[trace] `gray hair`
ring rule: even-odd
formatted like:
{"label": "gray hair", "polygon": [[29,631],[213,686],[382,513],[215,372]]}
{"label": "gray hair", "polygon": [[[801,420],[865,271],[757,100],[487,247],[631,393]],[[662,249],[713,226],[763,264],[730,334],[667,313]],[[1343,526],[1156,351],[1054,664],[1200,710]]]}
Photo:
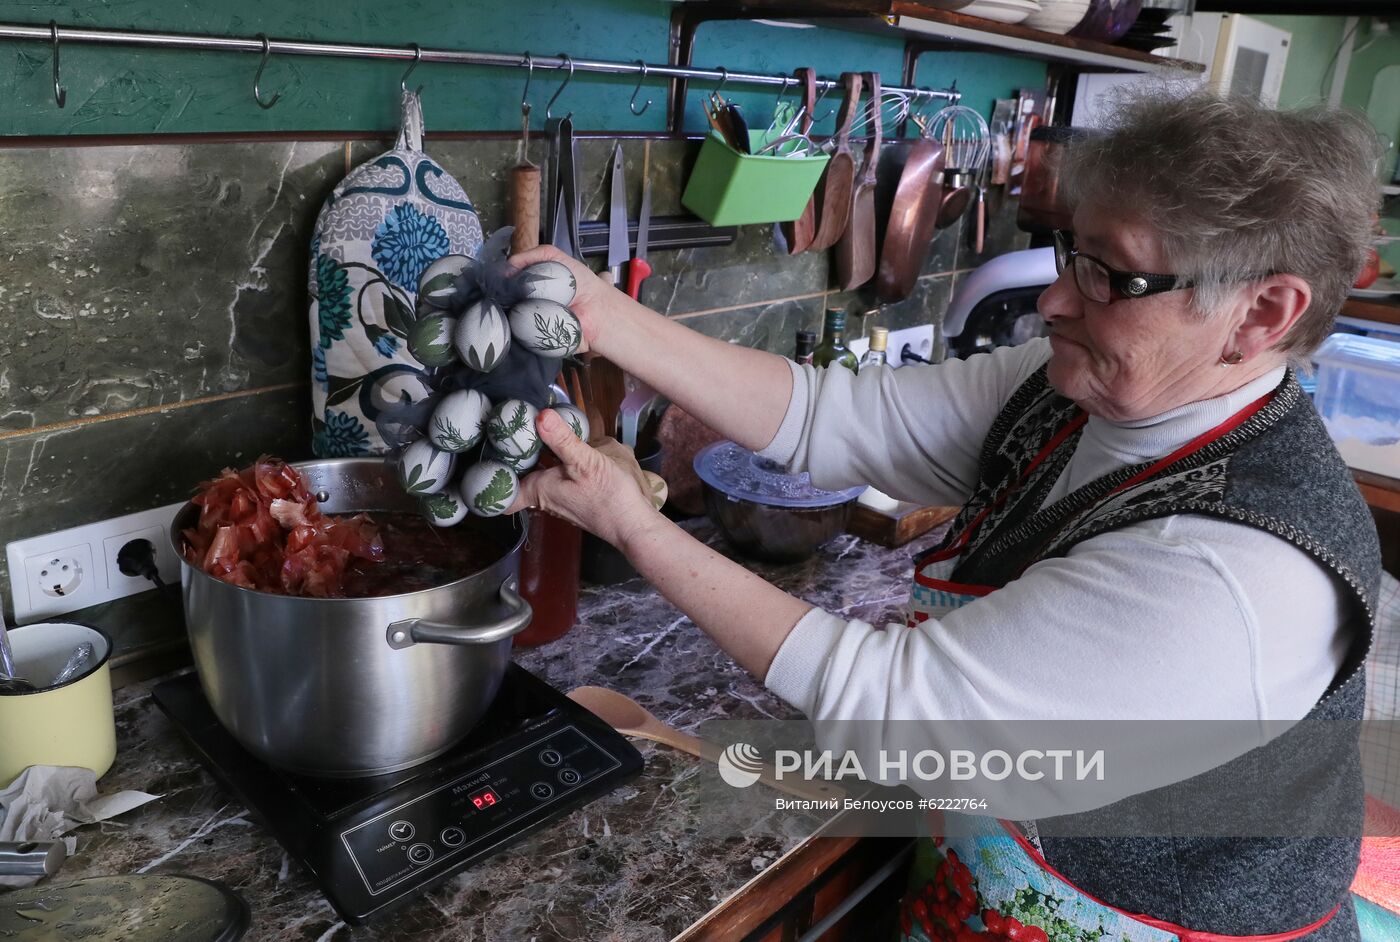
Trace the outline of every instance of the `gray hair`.
{"label": "gray hair", "polygon": [[1190,304],[1203,317],[1219,312],[1249,277],[1272,272],[1296,274],[1312,287],[1312,302],[1277,348],[1296,357],[1306,356],[1327,338],[1345,295],[1364,263],[1381,197],[1375,169],[1381,152],[1376,132],[1362,115],[1318,106],[1295,111],[1271,110],[1249,99],[1155,87],[1119,96],[1111,105],[1104,131],[1073,142],[1062,164],[1062,184],[1071,203],[1088,202],[1136,217],[1157,231],[1174,274],[1197,284]]}

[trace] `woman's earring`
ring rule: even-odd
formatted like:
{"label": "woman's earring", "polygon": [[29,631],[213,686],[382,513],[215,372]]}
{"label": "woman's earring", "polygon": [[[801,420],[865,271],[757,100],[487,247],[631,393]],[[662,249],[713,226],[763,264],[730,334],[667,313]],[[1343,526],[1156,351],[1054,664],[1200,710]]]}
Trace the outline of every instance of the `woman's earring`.
{"label": "woman's earring", "polygon": [[1244,358],[1244,354],[1237,350],[1230,354],[1221,356],[1219,362],[1223,365],[1236,365],[1242,362]]}

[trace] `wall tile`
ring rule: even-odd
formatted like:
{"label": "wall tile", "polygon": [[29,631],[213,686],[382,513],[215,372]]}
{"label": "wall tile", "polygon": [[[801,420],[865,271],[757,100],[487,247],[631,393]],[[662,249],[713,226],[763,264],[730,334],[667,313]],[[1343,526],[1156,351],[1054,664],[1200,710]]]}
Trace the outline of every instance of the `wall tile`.
{"label": "wall tile", "polygon": [[[643,303],[667,314],[682,314],[749,303],[757,299],[787,298],[822,292],[826,284],[828,260],[825,254],[807,253],[792,257],[776,253],[770,225],[741,226],[732,245],[677,250],[651,249],[648,257],[655,271],[644,287]],[[508,202],[509,169],[516,161],[516,142],[429,140],[426,149],[464,185],[488,232],[510,222]],[[647,141],[622,141],[629,218],[634,220],[639,212],[644,165],[652,183],[652,213],[654,217],[684,214],[681,198],[699,144],[691,141],[650,141],[650,160],[646,160]],[[611,159],[616,140],[591,138],[577,141],[581,220],[606,220],[609,214]],[[540,135],[532,135],[531,159],[543,167],[547,162],[547,144]],[[357,143],[354,152],[357,160],[372,156]],[[604,258],[590,258],[595,268],[602,269]]]}
{"label": "wall tile", "polygon": [[[848,313],[848,340],[867,335],[872,327],[886,327],[892,331],[914,326],[940,323],[948,305],[955,277],[950,274],[920,277],[909,298],[902,301],[882,306],[873,305],[868,291],[862,290],[830,294],[825,302],[827,306],[844,308]],[[899,351],[895,350],[891,354],[898,355]]]}
{"label": "wall tile", "polygon": [[972,209],[966,213],[960,227],[959,237],[956,241],[956,268],[962,270],[974,268],[999,255],[1029,247],[1031,236],[1017,227],[1016,220],[1019,199],[1005,195],[1005,187],[988,187],[986,196],[987,222],[982,253],[975,253],[968,241],[967,230],[972,224]]}
{"label": "wall tile", "polygon": [[305,299],[306,251],[316,212],[343,168],[342,147],[333,143],[252,143],[0,150],[0,223],[7,237],[0,265],[0,432],[305,379],[308,353]]}
{"label": "wall tile", "polygon": [[681,322],[687,326],[709,336],[791,357],[794,353],[796,331],[800,329],[820,330],[822,313],[821,297],[796,301],[783,301],[726,311],[683,318]]}
{"label": "wall tile", "polygon": [[[15,435],[0,440],[0,546],[13,540],[166,504],[188,497],[199,482],[217,474],[225,465],[244,466],[265,452],[296,461],[310,456],[309,386],[220,399],[150,413]],[[0,585],[8,586],[8,574],[0,558]]]}

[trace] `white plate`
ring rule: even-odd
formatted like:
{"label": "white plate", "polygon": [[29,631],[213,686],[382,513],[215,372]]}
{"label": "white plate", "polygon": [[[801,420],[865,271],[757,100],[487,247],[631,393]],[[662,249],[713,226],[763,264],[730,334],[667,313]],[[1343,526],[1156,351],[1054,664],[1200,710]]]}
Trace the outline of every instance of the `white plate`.
{"label": "white plate", "polygon": [[1378,278],[1369,288],[1351,288],[1348,296],[1360,298],[1377,299],[1400,295],[1400,279],[1392,278]]}
{"label": "white plate", "polygon": [[970,5],[959,10],[960,14],[980,17],[986,19],[1009,24],[1019,23],[1039,11],[1039,3],[1034,0],[978,0]]}

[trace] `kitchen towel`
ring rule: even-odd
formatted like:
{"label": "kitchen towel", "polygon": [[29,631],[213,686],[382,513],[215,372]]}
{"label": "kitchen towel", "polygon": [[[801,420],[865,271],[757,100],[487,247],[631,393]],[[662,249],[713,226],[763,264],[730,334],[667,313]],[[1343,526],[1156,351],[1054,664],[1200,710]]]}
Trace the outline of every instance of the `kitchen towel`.
{"label": "kitchen towel", "polygon": [[[8,786],[0,792],[0,842],[52,841],[78,826],[105,820],[124,813],[160,797],[139,791],[125,791],[99,796],[96,786],[96,777],[92,770],[84,768],[45,766],[32,766],[24,771]],[[0,887],[21,887],[36,883],[39,877],[0,877]],[[76,850],[76,838],[64,838],[69,855]]]}
{"label": "kitchen towel", "polygon": [[356,168],[335,189],[320,211],[311,244],[309,280],[312,361],[313,453],[319,457],[348,457],[383,453],[387,447],[374,424],[385,404],[419,400],[429,393],[422,366],[406,351],[406,336],[416,317],[418,279],[428,264],[446,254],[475,255],[483,244],[481,222],[461,185],[422,151],[423,122],[419,98],[413,90],[403,91],[401,127],[394,148]]}

